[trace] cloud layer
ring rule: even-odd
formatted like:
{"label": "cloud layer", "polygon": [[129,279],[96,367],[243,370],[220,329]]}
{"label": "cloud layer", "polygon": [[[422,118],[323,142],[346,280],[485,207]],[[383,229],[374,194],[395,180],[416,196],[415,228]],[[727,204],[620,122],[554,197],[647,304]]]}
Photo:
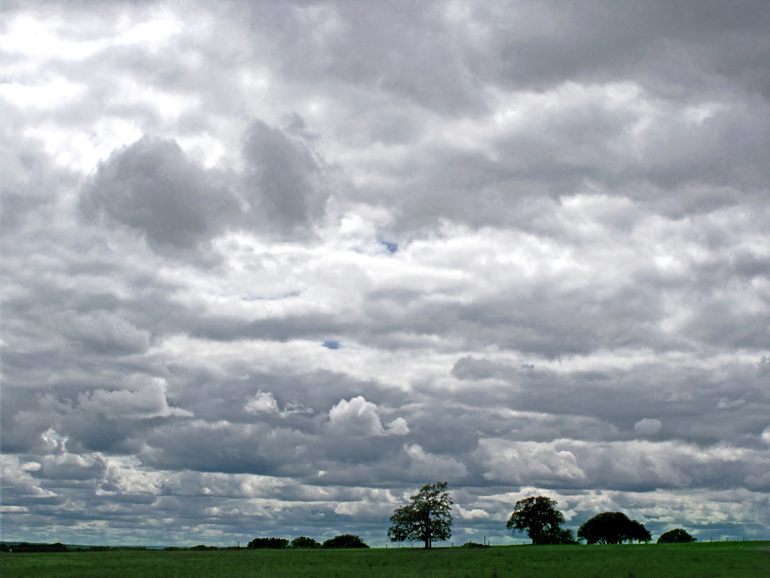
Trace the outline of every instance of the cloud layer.
{"label": "cloud layer", "polygon": [[172,2],[6,2],[2,22],[2,349],[3,539],[81,543],[229,544],[264,536],[360,534],[372,545],[384,545],[389,515],[424,483],[447,480],[455,498],[455,542],[491,535],[496,543],[520,541],[503,528],[517,498],[543,494],[555,498],[573,528],[601,510],[622,510],[657,534],[681,525],[699,537],[770,536],[770,176],[770,11],[766,2],[743,2],[739,8],[716,2],[334,2]]}

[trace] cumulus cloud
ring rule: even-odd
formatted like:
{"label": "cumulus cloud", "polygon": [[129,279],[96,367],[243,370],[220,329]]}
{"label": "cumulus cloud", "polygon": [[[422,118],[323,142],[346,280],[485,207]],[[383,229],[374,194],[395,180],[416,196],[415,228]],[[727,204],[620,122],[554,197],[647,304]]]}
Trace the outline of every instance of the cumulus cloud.
{"label": "cumulus cloud", "polygon": [[634,424],[634,430],[639,434],[645,436],[653,435],[659,432],[662,426],[662,424],[660,420],[652,418],[643,418]]}
{"label": "cumulus cloud", "polygon": [[180,408],[169,406],[165,395],[166,385],[165,380],[157,378],[146,380],[132,380],[132,385],[138,389],[127,389],[111,391],[100,389],[79,393],[77,400],[78,408],[85,412],[101,414],[108,418],[146,419],[164,416],[177,416],[192,417],[194,413]]}
{"label": "cumulus cloud", "polygon": [[467,470],[466,466],[455,458],[450,456],[434,454],[426,451],[418,444],[405,444],[404,449],[411,461],[410,468],[410,472],[415,479],[445,479],[454,481],[467,475]]}
{"label": "cumulus cloud", "polygon": [[140,330],[124,319],[104,310],[100,310],[77,315],[72,314],[68,316],[73,329],[72,336],[99,354],[121,354],[144,353],[149,347],[151,333],[146,330]]}
{"label": "cumulus cloud", "polygon": [[697,528],[699,538],[767,534],[770,328],[770,104],[770,9],[760,0],[733,7],[697,2],[385,2],[232,2],[213,8],[206,3],[48,2],[44,12],[27,0],[11,3],[3,13],[2,160],[2,357],[3,531],[6,539],[82,543],[230,543],[252,539],[243,532],[329,537],[345,529],[382,546],[388,515],[427,481],[448,480],[456,502],[455,539],[521,540],[503,529],[514,503],[530,495],[552,495],[575,526],[601,510],[625,511],[658,533],[677,526]]}
{"label": "cumulus cloud", "polygon": [[144,235],[150,245],[158,249],[189,250],[210,239],[238,209],[236,201],[228,191],[218,187],[214,178],[188,158],[176,141],[145,137],[113,154],[101,165],[82,193],[80,205],[85,216],[92,219],[104,217],[111,221],[131,227]]}
{"label": "cumulus cloud", "polygon": [[248,401],[244,409],[248,412],[257,414],[262,413],[278,413],[278,406],[276,401],[271,392],[261,392],[261,391]]}
{"label": "cumulus cloud", "polygon": [[331,431],[350,435],[367,437],[374,436],[393,435],[402,436],[409,433],[408,424],[404,418],[397,418],[388,424],[387,429],[383,428],[377,405],[367,401],[362,395],[348,400],[341,399],[329,412],[329,426]]}
{"label": "cumulus cloud", "polygon": [[249,399],[244,407],[245,411],[254,414],[274,414],[284,418],[293,414],[304,414],[311,413],[314,411],[297,402],[291,402],[286,404],[283,410],[279,410],[278,404],[272,393],[259,391],[253,397]]}

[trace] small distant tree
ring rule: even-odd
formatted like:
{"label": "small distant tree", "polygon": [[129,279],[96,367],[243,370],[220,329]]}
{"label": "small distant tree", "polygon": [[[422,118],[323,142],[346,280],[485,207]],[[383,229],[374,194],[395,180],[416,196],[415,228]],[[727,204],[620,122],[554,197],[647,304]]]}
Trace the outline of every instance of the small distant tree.
{"label": "small distant tree", "polygon": [[572,544],[576,543],[572,530],[559,527],[565,520],[563,514],[555,508],[557,502],[547,497],[539,496],[537,497],[530,497],[516,502],[513,513],[506,525],[507,529],[513,532],[518,531],[526,531],[528,535],[536,545],[554,544]]}
{"label": "small distant tree", "polygon": [[392,542],[413,541],[423,541],[426,549],[430,549],[435,541],[445,541],[451,538],[451,526],[452,522],[451,507],[453,501],[447,490],[447,481],[424,485],[417,494],[410,497],[411,502],[405,506],[396,509],[390,519],[392,524],[388,531],[388,536]]}
{"label": "small distant tree", "polygon": [[301,536],[292,540],[289,545],[290,548],[317,548],[321,547],[321,544],[315,540],[315,539],[303,536]]}
{"label": "small distant tree", "polygon": [[271,538],[256,538],[248,543],[247,548],[252,549],[282,549],[286,548],[289,542],[287,539],[270,537]]}
{"label": "small distant tree", "polygon": [[581,525],[578,531],[578,537],[586,540],[587,544],[616,544],[635,541],[647,543],[651,541],[651,535],[642,524],[634,520],[630,520],[626,515],[620,512],[605,512],[596,515]]}
{"label": "small distant tree", "polygon": [[322,546],[323,548],[332,549],[357,548],[370,548],[359,536],[350,534],[342,534],[344,535],[339,535],[325,541]]}
{"label": "small distant tree", "polygon": [[657,543],[687,543],[696,541],[695,537],[691,536],[688,532],[681,528],[677,528],[666,532],[658,538]]}

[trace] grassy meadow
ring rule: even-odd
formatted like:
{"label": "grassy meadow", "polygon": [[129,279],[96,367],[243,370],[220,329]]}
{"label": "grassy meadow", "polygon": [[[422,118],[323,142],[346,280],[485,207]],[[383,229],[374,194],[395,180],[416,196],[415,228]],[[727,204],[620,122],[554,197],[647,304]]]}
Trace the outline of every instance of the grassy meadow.
{"label": "grassy meadow", "polygon": [[770,541],[760,542],[737,542],[596,546],[501,546],[484,549],[438,548],[428,551],[416,548],[355,550],[232,550],[200,551],[120,550],[97,552],[31,553],[0,554],[0,574],[3,578],[32,577],[234,577],[312,578],[382,577],[533,578],[547,577],[594,578],[659,578],[663,577],[704,578],[767,578],[770,574]]}

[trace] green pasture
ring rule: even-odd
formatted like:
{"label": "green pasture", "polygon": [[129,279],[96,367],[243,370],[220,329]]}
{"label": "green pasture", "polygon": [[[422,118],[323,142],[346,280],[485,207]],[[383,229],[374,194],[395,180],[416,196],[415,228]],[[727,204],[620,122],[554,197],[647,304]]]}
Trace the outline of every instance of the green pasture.
{"label": "green pasture", "polygon": [[236,550],[193,551],[115,550],[100,552],[30,553],[0,554],[0,574],[3,578],[32,577],[130,577],[143,578],[166,577],[262,577],[279,578],[414,577],[501,578],[505,577],[638,578],[684,577],[689,578],[733,578],[770,576],[770,541],[760,542],[741,542],[592,546],[501,546],[484,549],[438,548],[428,551],[417,548],[354,550]]}

